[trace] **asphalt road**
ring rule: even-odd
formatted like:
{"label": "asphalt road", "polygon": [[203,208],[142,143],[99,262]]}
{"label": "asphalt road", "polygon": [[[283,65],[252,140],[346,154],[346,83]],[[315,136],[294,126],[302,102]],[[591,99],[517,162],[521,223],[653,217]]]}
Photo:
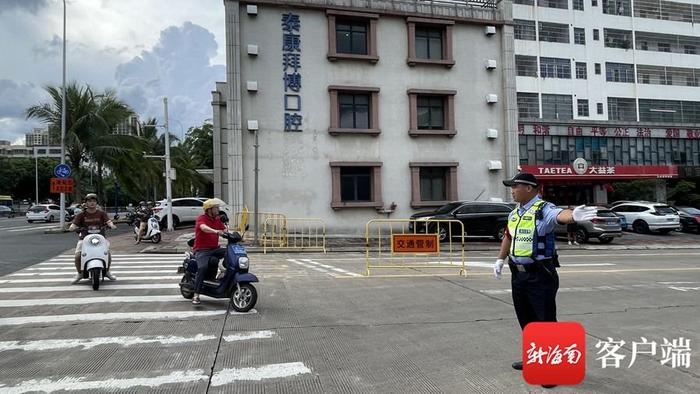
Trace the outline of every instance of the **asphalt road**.
{"label": "asphalt road", "polygon": [[[104,283],[96,293],[87,284],[69,285],[72,272],[71,255],[63,255],[0,278],[0,392],[128,390],[132,392],[281,392],[302,393],[367,392],[387,393],[544,392],[540,386],[529,386],[509,364],[520,357],[521,339],[509,291],[509,272],[500,281],[491,277],[492,252],[473,252],[467,256],[468,277],[459,277],[455,266],[442,264],[443,258],[431,258],[433,268],[376,269],[373,277],[363,277],[365,259],[362,254],[251,254],[251,270],[262,278],[257,287],[261,298],[252,314],[226,314],[227,301],[203,297],[201,306],[194,307],[179,295],[176,271],[181,255],[126,255],[117,250],[113,267],[118,282]],[[552,391],[573,393],[628,392],[696,392],[700,384],[700,249],[645,251],[563,251],[558,300],[559,321],[579,321],[586,329],[586,379],[579,386],[559,386]],[[663,364],[662,339],[674,340],[689,339],[688,366]],[[618,367],[603,367],[597,344],[608,339],[626,341],[619,352],[624,358]],[[654,354],[639,354],[630,367],[633,344],[643,338],[660,344]]]}
{"label": "asphalt road", "polygon": [[[22,217],[11,218],[0,218],[0,276],[13,272],[40,261],[44,260],[75,247],[77,239],[76,233],[51,234],[43,234],[46,229],[58,227],[58,223],[29,223]],[[122,234],[131,230],[124,224],[118,224],[118,229],[109,231],[108,236]]]}

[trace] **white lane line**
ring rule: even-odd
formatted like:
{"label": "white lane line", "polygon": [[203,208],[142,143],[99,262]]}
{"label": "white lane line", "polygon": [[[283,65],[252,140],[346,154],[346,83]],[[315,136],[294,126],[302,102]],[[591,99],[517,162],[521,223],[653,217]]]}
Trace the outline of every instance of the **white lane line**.
{"label": "white lane line", "polygon": [[335,274],[333,274],[322,268],[317,267],[313,265],[308,264],[292,259],[287,259],[287,261],[291,262],[306,268],[309,269],[329,275],[335,277]]}
{"label": "white lane line", "polygon": [[[592,287],[562,287],[557,290],[560,292],[589,292],[612,291],[637,290],[641,288],[650,289],[661,289],[665,290],[671,287],[650,283],[648,284],[620,285],[590,286]],[[508,294],[513,291],[510,289],[488,289],[486,290],[479,290],[480,292],[488,294]]]}
{"label": "white lane line", "polygon": [[670,282],[659,282],[657,283],[664,284],[691,284],[700,283],[700,282],[681,281],[680,281],[674,281]]}
{"label": "white lane line", "polygon": [[142,387],[155,388],[167,384],[182,384],[208,380],[210,376],[200,369],[195,370],[175,371],[166,375],[120,379],[114,378],[96,381],[86,381],[87,377],[60,377],[54,380],[50,378],[38,379],[34,379],[20,382],[17,386],[6,386],[0,383],[0,392],[10,394],[32,392],[40,392],[51,393],[57,391],[68,391],[89,390],[98,391],[107,390],[126,389],[138,387]]}
{"label": "white lane line", "polygon": [[[72,263],[71,265],[51,267],[41,267],[27,268],[22,271],[52,271],[71,270],[75,273],[75,267]],[[116,262],[112,262],[112,269],[116,268],[119,266],[129,269],[141,269],[164,268],[164,267],[159,266],[155,268],[153,263],[144,263],[143,265],[139,265],[131,264],[127,267],[123,265],[123,263]],[[168,264],[157,264],[176,268],[177,269],[180,264],[166,263]]]}
{"label": "white lane line", "polygon": [[[624,258],[633,257],[656,256],[672,257],[675,256],[695,256],[700,255],[700,252],[685,252],[677,253],[629,253],[607,254],[571,254],[573,255],[565,254],[560,254],[559,257],[561,258],[576,257],[588,258],[611,257]],[[625,252],[623,249],[621,252]]]}
{"label": "white lane line", "polygon": [[[7,276],[11,277],[15,277],[38,276],[75,276],[75,272],[51,272],[27,273],[22,272],[18,273],[14,273]],[[130,271],[126,270],[120,271],[112,271],[115,275],[132,274],[154,273],[157,274],[168,273],[172,273],[176,272],[176,268],[170,270],[148,270]]]}
{"label": "white lane line", "polygon": [[[184,255],[171,255],[171,257],[158,257],[154,258],[137,256],[133,258],[122,257],[118,257],[112,256],[112,261],[122,261],[126,262],[131,261],[184,261]],[[74,257],[70,258],[63,258],[57,259],[55,258],[48,261],[52,262],[70,262],[74,261]]]}
{"label": "white lane line", "polygon": [[52,305],[56,306],[61,305],[85,305],[103,303],[140,303],[169,302],[182,301],[184,297],[175,295],[163,295],[161,296],[119,296],[68,298],[32,299],[7,299],[0,303],[0,308],[15,307],[47,306]]}
{"label": "white lane line", "polygon": [[266,379],[271,379],[288,377],[311,373],[310,369],[300,362],[293,362],[289,363],[285,363],[265,365],[260,367],[240,368],[235,368],[225,369],[215,372],[211,381],[211,386],[220,386],[232,383],[238,381],[258,381]]}
{"label": "white lane line", "polygon": [[[113,257],[151,257],[155,258],[158,257],[162,258],[165,257],[182,256],[183,254],[184,253],[180,253],[172,254],[174,253],[164,254],[142,254],[137,253],[133,254],[112,254]],[[73,255],[69,254],[62,254],[64,255],[59,255],[54,258],[73,258]]]}
{"label": "white lane line", "polygon": [[[199,317],[221,315],[225,314],[227,310],[214,310],[212,311],[161,311],[139,312],[111,313],[74,314],[64,315],[55,315],[29,316],[6,318],[0,318],[0,326],[7,326],[33,324],[41,324],[67,322],[88,322],[118,320],[123,321],[162,320],[180,320],[195,317]],[[253,313],[253,309],[248,313]]]}
{"label": "white lane line", "polygon": [[590,267],[599,266],[614,266],[617,264],[611,263],[569,263],[565,264],[561,264],[562,267],[579,267],[592,266]]}
{"label": "white lane line", "polygon": [[331,270],[342,273],[347,275],[359,277],[360,275],[356,273],[352,272],[332,266],[324,264],[314,261],[310,259],[302,259],[302,261],[316,265]]}
{"label": "white lane line", "polygon": [[27,341],[8,341],[0,342],[0,352],[12,350],[33,351],[41,351],[76,348],[89,349],[103,345],[118,345],[126,347],[137,345],[156,343],[167,345],[190,343],[212,340],[218,337],[214,335],[205,335],[200,333],[192,337],[172,336],[166,336],[162,335],[154,336],[124,336],[69,339],[31,340]]}
{"label": "white lane line", "polygon": [[[128,261],[128,262],[116,260],[112,259],[112,265],[115,266],[134,266],[136,267],[141,266],[181,266],[183,261],[184,260],[170,261]],[[49,262],[41,263],[31,266],[34,267],[74,267],[73,261],[69,262]]]}
{"label": "white lane line", "polygon": [[[15,283],[38,283],[59,282],[63,282],[70,283],[70,277],[55,277],[53,278],[43,278],[21,279],[0,279],[0,284]],[[143,281],[147,280],[151,281],[156,280],[180,280],[183,275],[156,276],[151,276],[148,275],[144,276],[121,276],[118,278],[119,282],[128,280]],[[111,285],[108,284],[105,286],[109,287]],[[87,283],[86,281],[81,283]]]}
{"label": "white lane line", "polygon": [[700,287],[692,287],[674,286],[670,286],[667,288],[671,289],[684,292],[700,290]]}
{"label": "white lane line", "polygon": [[224,341],[229,342],[243,341],[247,340],[256,339],[269,339],[275,336],[277,334],[273,331],[267,330],[262,331],[248,332],[243,333],[239,333],[225,336],[223,336]]}
{"label": "white lane line", "polygon": [[[31,287],[14,287],[0,288],[0,293],[29,293],[52,292],[90,291],[93,291],[91,287],[83,286],[72,286],[53,286],[39,287],[35,286]],[[101,288],[99,292],[117,290],[135,290],[142,289],[146,290],[155,289],[176,289],[180,286],[174,282],[169,284],[110,284]]]}
{"label": "white lane line", "polygon": [[1,229],[3,230],[7,230],[26,229],[42,229],[54,227],[57,227],[57,225],[46,225],[40,226],[28,225],[24,225],[22,226],[5,227]]}
{"label": "white lane line", "polygon": [[38,230],[44,230],[50,228],[57,228],[57,226],[47,226],[43,227],[37,227],[33,228],[17,229],[9,230],[6,232],[24,232]]}

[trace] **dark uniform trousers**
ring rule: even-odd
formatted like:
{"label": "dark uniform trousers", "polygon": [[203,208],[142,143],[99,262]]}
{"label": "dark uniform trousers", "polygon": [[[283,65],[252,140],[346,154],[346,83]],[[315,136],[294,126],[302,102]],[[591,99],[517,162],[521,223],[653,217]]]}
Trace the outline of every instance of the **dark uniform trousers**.
{"label": "dark uniform trousers", "polygon": [[512,296],[517,318],[522,329],[530,322],[556,322],[556,303],[555,299],[559,286],[559,279],[555,268],[551,262],[538,262],[528,265],[522,266],[526,271],[520,271],[514,263],[508,262],[512,273]]}

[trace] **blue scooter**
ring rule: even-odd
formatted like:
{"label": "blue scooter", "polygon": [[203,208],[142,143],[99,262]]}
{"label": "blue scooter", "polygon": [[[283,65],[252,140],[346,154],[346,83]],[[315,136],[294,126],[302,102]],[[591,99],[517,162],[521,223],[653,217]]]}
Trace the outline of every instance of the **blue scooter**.
{"label": "blue scooter", "polygon": [[[258,282],[258,278],[253,274],[249,273],[249,260],[245,247],[238,244],[242,239],[241,235],[235,232],[222,234],[221,237],[228,241],[227,250],[222,264],[225,269],[225,273],[220,279],[216,278],[217,269],[209,269],[206,274],[200,294],[215,298],[230,298],[230,305],[236,312],[246,312],[253,308],[257,301],[257,292],[252,283]],[[180,284],[181,295],[188,300],[193,298],[195,286],[195,279],[198,269],[198,265],[193,253],[188,252],[182,266],[178,269],[178,273],[185,273]],[[218,260],[214,256],[208,267],[213,268],[217,266]],[[187,242],[191,248],[194,244],[194,238]]]}

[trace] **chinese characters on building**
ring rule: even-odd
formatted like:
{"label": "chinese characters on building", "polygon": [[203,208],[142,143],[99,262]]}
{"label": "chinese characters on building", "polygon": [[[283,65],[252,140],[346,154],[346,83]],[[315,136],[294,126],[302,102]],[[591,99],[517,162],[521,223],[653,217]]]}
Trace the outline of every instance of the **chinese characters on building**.
{"label": "chinese characters on building", "polygon": [[700,139],[700,128],[659,128],[637,127],[615,127],[593,126],[563,125],[556,125],[538,124],[518,124],[518,134],[523,135],[548,136],[600,137],[641,138],[664,138],[687,139]]}
{"label": "chinese characters on building", "polygon": [[300,20],[299,15],[291,13],[282,14],[282,22],[281,24],[283,33],[282,50],[283,83],[284,89],[284,132],[297,132],[302,131],[301,98],[302,77],[299,71],[301,67],[301,57]]}
{"label": "chinese characters on building", "polygon": [[[659,344],[655,341],[648,341],[645,337],[640,337],[641,341],[635,341],[631,342],[631,354],[627,368],[632,367],[636,360],[638,355],[661,356],[660,365],[668,365],[672,368],[683,367],[689,370],[690,366],[690,357],[691,353],[690,340],[682,337],[670,341],[663,337],[663,343]],[[602,368],[612,367],[613,368],[618,368],[628,355],[623,353],[623,346],[628,343],[623,340],[618,340],[608,337],[606,341],[599,340],[595,347],[600,350],[596,353],[599,355],[596,359],[601,361]]]}

